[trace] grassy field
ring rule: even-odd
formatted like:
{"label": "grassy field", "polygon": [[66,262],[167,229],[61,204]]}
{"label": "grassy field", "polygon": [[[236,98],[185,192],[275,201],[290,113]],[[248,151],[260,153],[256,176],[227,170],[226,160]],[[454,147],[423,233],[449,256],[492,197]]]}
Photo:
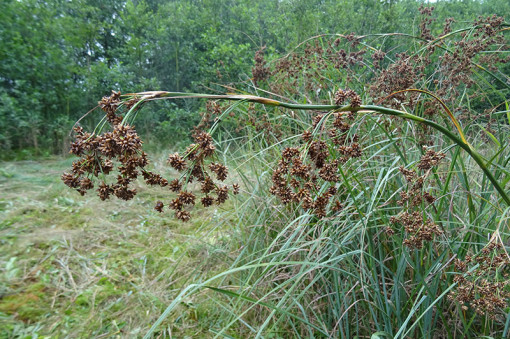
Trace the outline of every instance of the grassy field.
{"label": "grassy field", "polygon": [[[225,208],[194,212],[194,218],[188,223],[176,222],[169,212],[161,214],[153,210],[154,201],[168,194],[162,190],[138,187],[140,193],[133,200],[126,202],[115,199],[105,203],[92,194],[84,197],[66,188],[59,178],[61,174],[71,163],[72,159],[53,158],[49,160],[0,163],[0,338],[37,337],[61,338],[66,337],[81,338],[138,337],[143,335],[182,286],[200,277],[205,277],[223,268],[231,258],[229,239],[231,235],[228,229],[210,228],[224,223],[209,223],[211,219],[221,218]],[[211,322],[211,309],[205,301],[199,305],[191,298],[182,303],[179,314],[163,324],[161,334],[194,337],[205,337],[206,324]],[[161,166],[162,159],[154,165]]]}

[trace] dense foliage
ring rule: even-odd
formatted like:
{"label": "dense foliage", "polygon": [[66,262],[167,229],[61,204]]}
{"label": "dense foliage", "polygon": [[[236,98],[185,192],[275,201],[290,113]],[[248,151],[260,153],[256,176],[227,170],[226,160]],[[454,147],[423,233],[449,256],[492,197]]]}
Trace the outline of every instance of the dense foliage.
{"label": "dense foliage", "polygon": [[[229,84],[250,80],[254,53],[266,45],[266,58],[272,59],[292,49],[305,39],[318,34],[338,33],[347,34],[354,31],[358,34],[417,31],[418,21],[414,21],[420,1],[415,0],[391,1],[323,1],[313,0],[285,1],[263,0],[254,2],[245,0],[232,1],[214,0],[188,1],[109,1],[87,0],[73,1],[9,0],[3,2],[0,18],[0,138],[3,159],[23,150],[26,155],[36,151],[67,152],[68,134],[75,121],[95,105],[96,99],[112,91],[133,92],[149,88],[162,88],[173,91],[205,89],[225,92],[217,84]],[[154,110],[146,120],[138,122],[138,128],[162,141],[175,141],[189,137],[186,132],[196,121],[196,116],[188,113],[197,109],[197,102],[178,102],[177,106],[169,104]],[[454,14],[458,21],[471,21],[479,15],[510,12],[510,4],[505,0],[469,1],[441,1],[436,4],[439,22]]]}

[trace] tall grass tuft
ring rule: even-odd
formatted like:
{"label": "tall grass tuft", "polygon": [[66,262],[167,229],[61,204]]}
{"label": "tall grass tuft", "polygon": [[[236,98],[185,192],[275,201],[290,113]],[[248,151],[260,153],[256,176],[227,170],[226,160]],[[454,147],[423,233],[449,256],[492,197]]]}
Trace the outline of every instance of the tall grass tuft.
{"label": "tall grass tuft", "polygon": [[[213,337],[285,338],[289,337],[374,338],[427,338],[508,337],[510,328],[508,271],[510,260],[507,251],[510,214],[508,148],[510,118],[508,99],[510,92],[508,73],[508,26],[498,17],[481,18],[468,27],[455,29],[454,20],[448,20],[441,33],[429,30],[431,9],[423,8],[419,35],[387,34],[364,36],[323,35],[308,40],[282,58],[266,62],[258,52],[251,82],[247,82],[244,94],[215,95],[158,91],[117,95],[118,105],[126,105],[123,117],[113,124],[115,129],[130,123],[141,107],[150,101],[191,97],[212,100],[200,126],[216,140],[215,159],[223,161],[240,185],[240,194],[234,199],[236,207],[227,219],[235,234],[230,268],[209,279],[195,282],[183,289],[145,336],[149,338],[171,312],[177,312],[182,301],[192,294],[207,291],[207,298],[218,305],[216,319],[209,329]],[[191,148],[171,159],[189,161],[182,169],[205,165],[200,156],[189,157],[198,148],[207,149],[199,140]],[[192,177],[203,183],[204,179],[192,171],[179,177],[187,184]],[[226,108],[218,106],[220,101],[235,102]],[[101,154],[102,138],[94,152]],[[80,180],[74,174],[66,180]]]}

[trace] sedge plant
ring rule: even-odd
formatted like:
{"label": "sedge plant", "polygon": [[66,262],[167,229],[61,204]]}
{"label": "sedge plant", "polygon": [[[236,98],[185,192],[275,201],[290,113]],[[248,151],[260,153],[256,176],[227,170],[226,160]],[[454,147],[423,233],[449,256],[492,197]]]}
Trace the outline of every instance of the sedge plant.
{"label": "sedge plant", "polygon": [[[131,182],[141,173],[148,185],[168,186],[174,195],[168,202],[157,201],[154,208],[160,212],[170,208],[179,220],[189,221],[194,205],[209,207],[224,203],[233,192],[235,209],[227,219],[234,234],[230,269],[185,287],[147,332],[146,339],[159,332],[169,315],[178,311],[183,300],[204,291],[200,296],[219,306],[215,314],[208,317],[210,337],[334,337],[411,338],[508,337],[510,328],[507,238],[510,216],[508,135],[510,125],[508,71],[508,26],[497,16],[478,19],[471,27],[454,30],[455,22],[449,18],[441,29],[433,29],[430,10],[423,7],[419,35],[383,34],[366,36],[346,35],[321,35],[308,40],[284,57],[267,62],[261,50],[257,53],[252,77],[241,92],[222,95],[158,91],[125,94],[115,93],[99,102],[106,114],[105,121],[92,134],[79,129],[71,151],[82,158],[63,177],[66,184],[84,194],[94,186],[93,179],[99,177],[99,196],[105,200],[112,195],[129,200],[137,193]],[[169,155],[168,164],[181,174],[171,181],[146,169],[148,162],[133,124],[137,115],[150,101],[198,98],[210,100],[199,128],[193,132],[194,143],[183,152]],[[107,182],[107,175],[116,170],[120,173],[113,182]],[[230,174],[238,181],[232,185],[227,178]]]}

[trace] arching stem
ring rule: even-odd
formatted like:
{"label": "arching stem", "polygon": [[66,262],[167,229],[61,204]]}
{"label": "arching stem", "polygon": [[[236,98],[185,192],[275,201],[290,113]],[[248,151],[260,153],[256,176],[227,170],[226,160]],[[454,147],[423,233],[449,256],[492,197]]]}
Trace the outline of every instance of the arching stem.
{"label": "arching stem", "polygon": [[259,103],[264,105],[282,107],[291,109],[333,111],[372,112],[399,117],[421,123],[431,127],[440,132],[466,151],[482,170],[498,192],[509,208],[510,206],[510,198],[506,192],[488,168],[482,157],[469,143],[453,133],[446,128],[430,120],[399,110],[373,105],[362,105],[357,107],[334,105],[330,105],[298,104],[279,101],[267,98],[249,95],[214,95],[194,93],[155,91],[128,94],[124,95],[130,98],[136,97],[143,101],[148,101],[160,99],[195,98],[200,98],[221,100],[234,101],[243,101]]}

